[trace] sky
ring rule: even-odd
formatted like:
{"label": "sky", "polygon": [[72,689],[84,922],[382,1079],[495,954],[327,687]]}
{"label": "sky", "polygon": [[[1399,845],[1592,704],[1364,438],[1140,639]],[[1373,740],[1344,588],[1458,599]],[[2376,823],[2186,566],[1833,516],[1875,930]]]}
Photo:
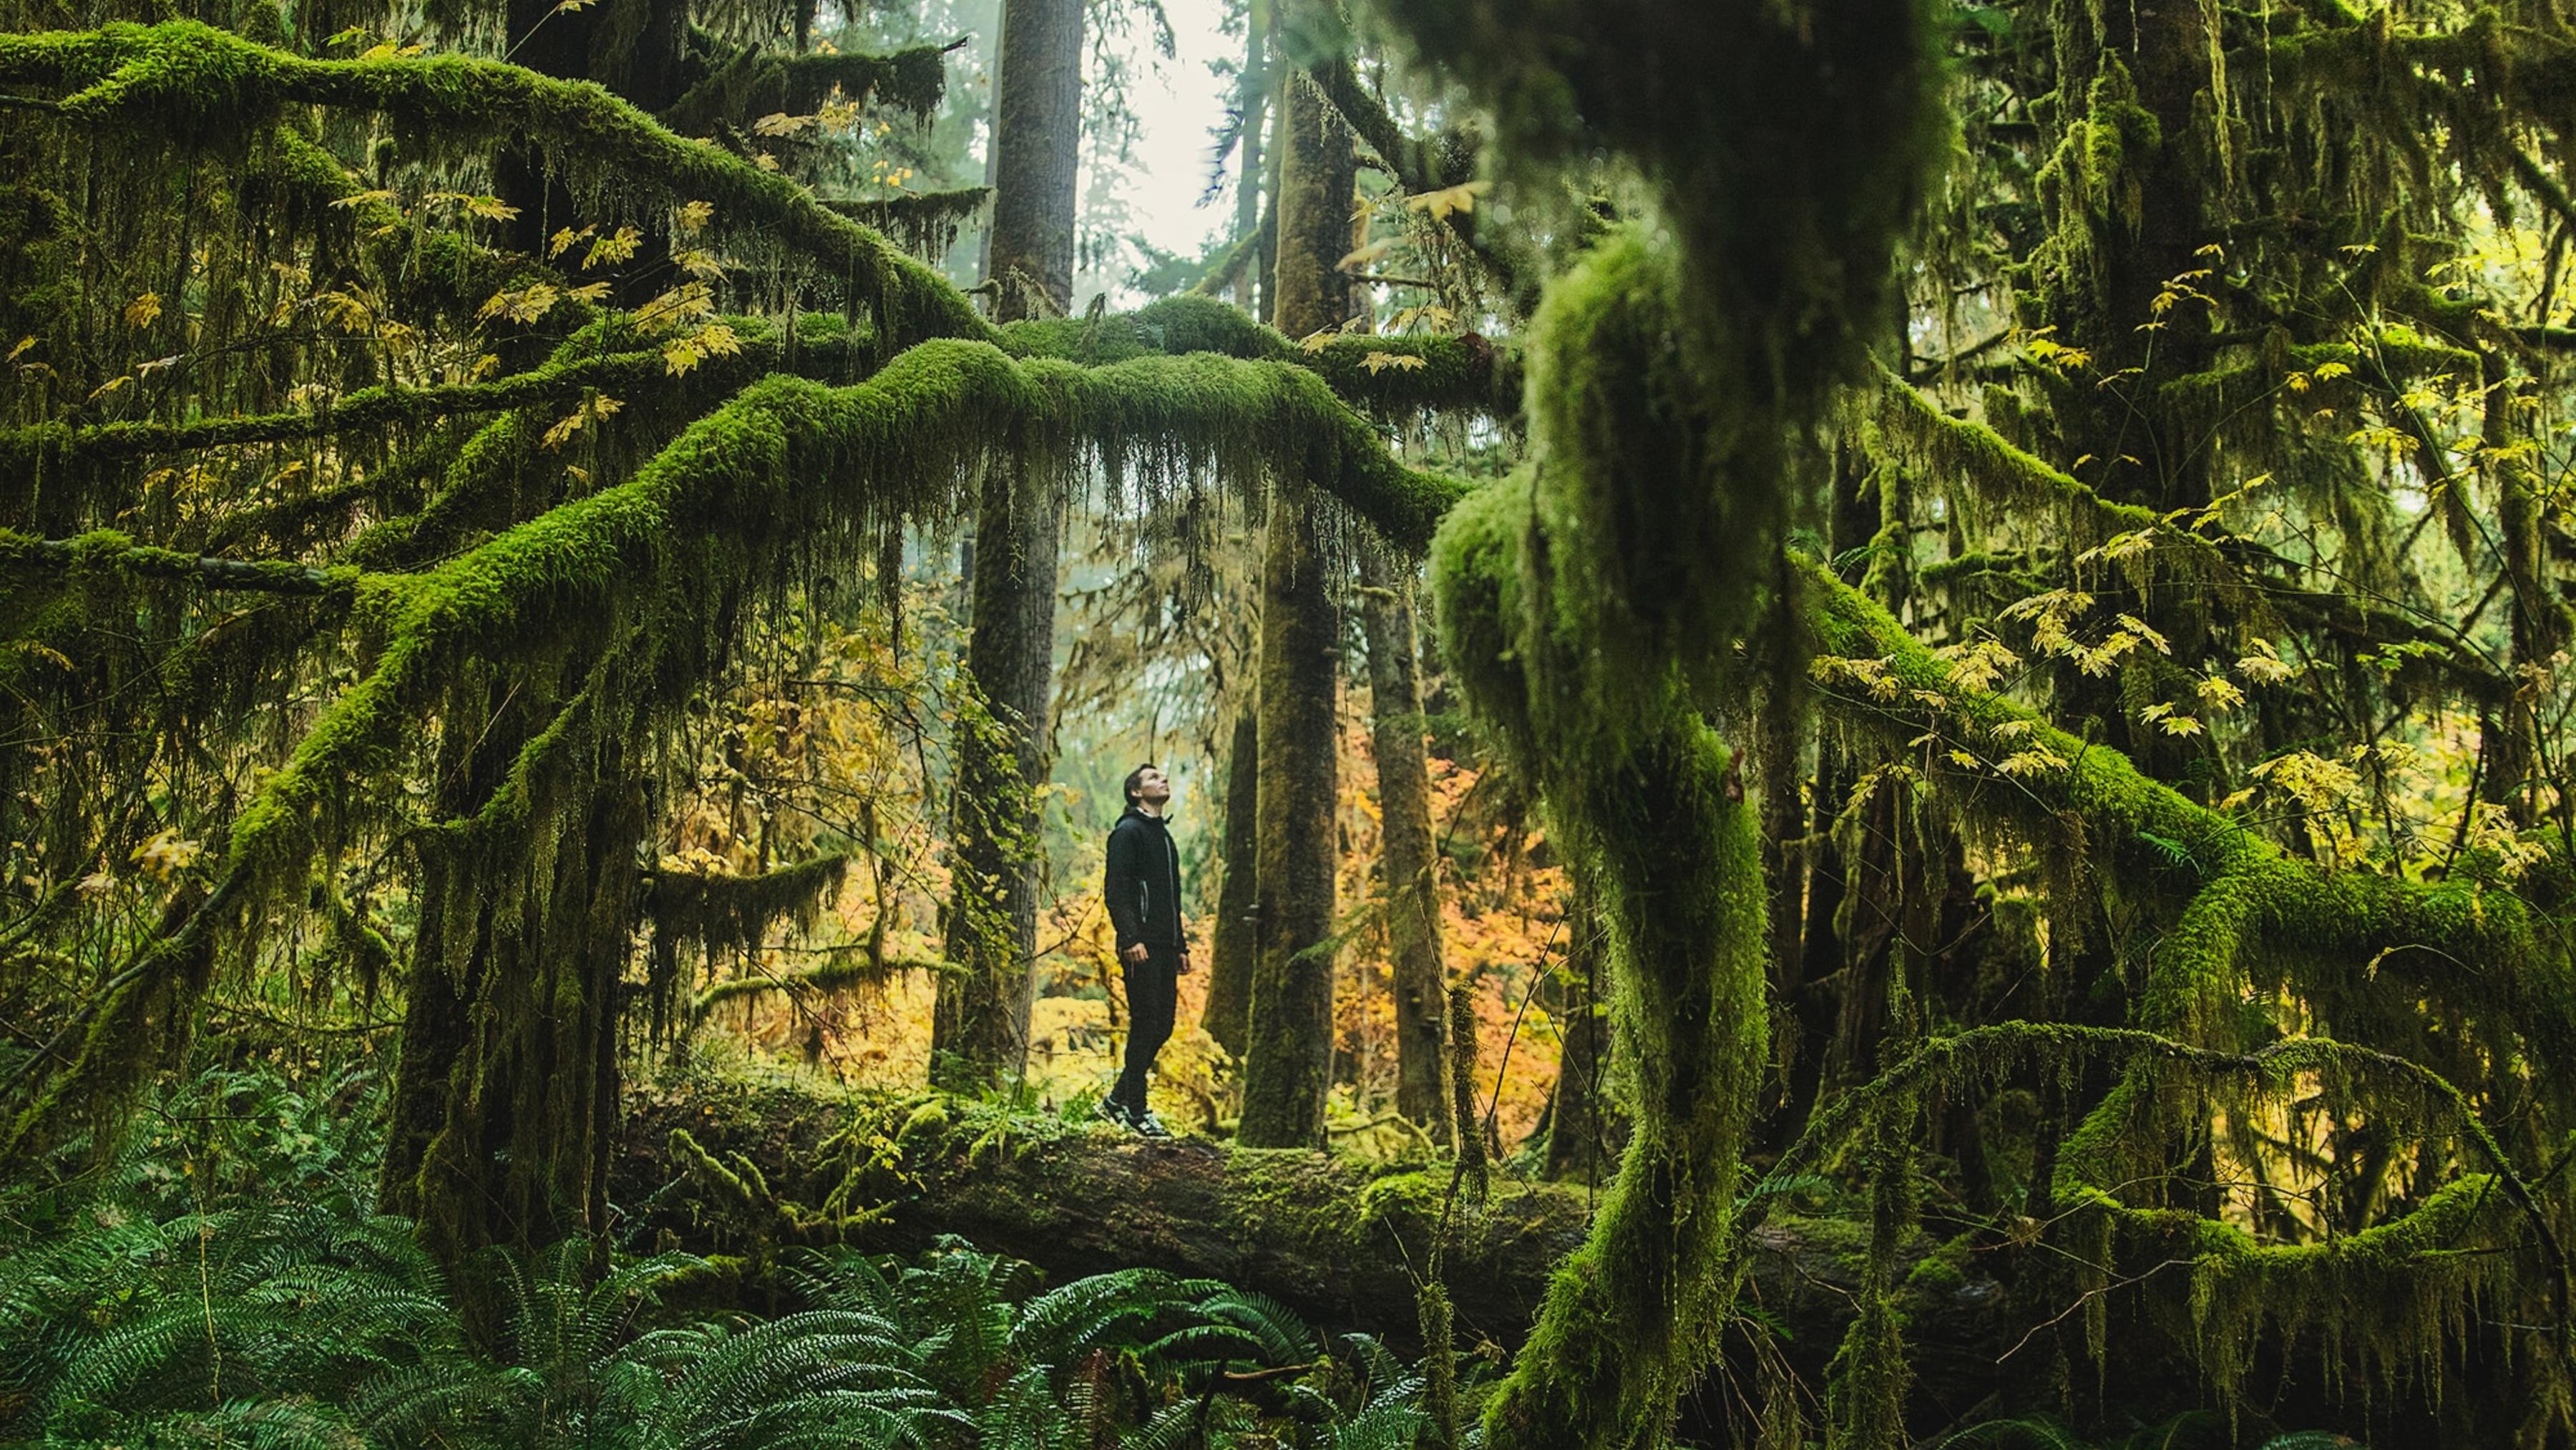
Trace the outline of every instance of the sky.
{"label": "sky", "polygon": [[[1130,98],[1142,124],[1132,166],[1117,183],[1132,213],[1133,230],[1158,249],[1196,257],[1211,238],[1231,226],[1231,203],[1225,199],[1204,208],[1197,204],[1206,187],[1212,132],[1224,115],[1230,83],[1211,73],[1209,63],[1235,54],[1239,43],[1221,34],[1222,0],[1164,0],[1177,52],[1169,61],[1153,54],[1147,24],[1135,25],[1125,43],[1134,82]],[[1137,299],[1112,295],[1112,306],[1131,305]],[[1088,304],[1088,292],[1074,299],[1077,310]]]}

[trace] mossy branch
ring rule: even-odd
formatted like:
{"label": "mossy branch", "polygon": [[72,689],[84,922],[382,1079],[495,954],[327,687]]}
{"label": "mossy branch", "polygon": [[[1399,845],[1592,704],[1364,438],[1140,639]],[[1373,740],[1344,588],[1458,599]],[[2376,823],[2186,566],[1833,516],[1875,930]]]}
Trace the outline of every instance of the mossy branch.
{"label": "mossy branch", "polygon": [[47,540],[0,528],[0,573],[34,570],[75,573],[111,569],[140,578],[185,583],[207,588],[311,596],[346,592],[356,589],[361,572],[349,567],[315,568],[284,561],[246,561],[203,556],[134,543],[127,534],[102,529],[70,540]]}
{"label": "mossy branch", "polygon": [[836,213],[887,236],[915,254],[935,259],[952,245],[959,230],[991,203],[992,188],[979,186],[936,192],[904,193],[873,200],[827,199],[823,204]]}
{"label": "mossy branch", "polygon": [[1523,381],[1518,351],[1475,334],[1406,336],[1346,333],[1306,345],[1289,339],[1230,303],[1209,296],[1186,294],[1154,302],[1136,313],[1017,322],[1000,329],[1003,349],[1019,356],[1060,358],[1094,364],[1145,356],[1208,352],[1240,359],[1290,363],[1315,372],[1346,400],[1382,416],[1448,411],[1480,412],[1497,418],[1517,415]]}
{"label": "mossy branch", "polygon": [[[2500,1194],[2524,1222],[2553,1283],[2562,1353],[2569,1328],[2567,1264],[2552,1219],[2463,1091],[2431,1069],[2387,1052],[2320,1038],[2283,1039],[2246,1054],[2212,1051],[2148,1031],[2017,1020],[1934,1039],[1869,1082],[1828,1102],[1755,1190],[1735,1229],[1739,1256],[1781,1190],[1847,1140],[1907,1131],[1923,1104],[1951,1094],[1978,1094],[2025,1070],[2073,1083],[2090,1064],[2128,1063],[2130,1073],[2060,1152],[2054,1193],[2061,1208],[2105,1217],[2124,1234],[2149,1242],[2148,1256],[2192,1266],[2191,1315],[2212,1380],[2232,1394],[2256,1332],[2268,1323],[2296,1335],[2312,1303],[2387,1302],[2411,1288],[2419,1306],[2414,1323],[2390,1315],[2391,1330],[2364,1336],[2385,1356],[2391,1341],[2411,1336],[2412,1353],[2431,1359],[2451,1337],[2434,1306],[2476,1286],[2456,1251],[2492,1196]],[[2127,1180],[2113,1160],[2142,1133],[2135,1109],[2159,1097],[2153,1076],[2175,1074],[2204,1087],[2236,1088],[2275,1102],[2325,1084],[2334,1092],[2369,1086],[2381,1104],[2430,1104],[2431,1112],[2399,1110],[2401,1122],[2444,1117],[2487,1168],[2452,1178],[2410,1211],[2384,1223],[2314,1244],[2265,1244],[2237,1225],[2184,1210],[2129,1208],[2110,1186]],[[1893,1326],[1884,1341],[1841,1370],[1860,1377],[1903,1362]],[[2484,1278],[2510,1280],[2510,1265],[2486,1267]],[[1880,1164],[1881,1176],[1910,1174],[1910,1166]],[[2108,1262],[2094,1266],[2098,1293],[2107,1284]]]}
{"label": "mossy branch", "polygon": [[790,995],[809,992],[826,994],[847,988],[881,983],[896,973],[917,971],[935,973],[962,970],[953,964],[935,959],[879,958],[869,953],[869,943],[857,943],[830,949],[826,960],[813,966],[789,973],[754,975],[724,979],[701,990],[689,1001],[689,1021],[701,1022],[717,1007],[727,1002],[774,992]]}
{"label": "mossy branch", "polygon": [[[1874,369],[1886,407],[1872,414],[1891,437],[1904,443],[1909,459],[1938,473],[1954,474],[1983,492],[2016,504],[2068,508],[2101,533],[2156,528],[2161,520],[2154,510],[2105,498],[2092,487],[2019,448],[1984,423],[1953,415],[1881,362]],[[2206,540],[2176,533],[2204,551],[2215,557]]]}
{"label": "mossy branch", "polygon": [[1090,457],[1156,487],[1208,466],[1241,487],[1278,477],[1324,491],[1399,543],[1418,548],[1465,485],[1397,463],[1371,426],[1343,406],[1318,376],[1299,367],[1210,356],[1144,357],[1095,369],[1042,359],[1018,363],[986,343],[949,340],[916,346],[864,383],[838,388],[780,375],[763,380],[691,426],[625,483],[557,508],[424,575],[364,577],[358,586],[361,615],[382,625],[385,642],[374,670],[330,707],[235,823],[233,858],[268,882],[302,878],[295,864],[329,814],[348,807],[347,782],[380,779],[409,730],[404,721],[429,708],[447,671],[469,659],[500,663],[551,639],[550,618],[630,619],[691,578],[775,575],[836,548],[855,549],[865,528],[889,519],[953,517],[966,479],[990,450],[1015,446],[1038,458]]}
{"label": "mossy branch", "polygon": [[115,24],[91,31],[0,36],[0,82],[61,89],[63,115],[94,125],[156,125],[174,137],[198,143],[237,134],[293,103],[380,112],[443,136],[525,140],[569,173],[610,175],[662,205],[709,202],[716,230],[749,245],[796,257],[847,288],[853,306],[871,309],[885,334],[907,340],[942,335],[984,336],[988,329],[966,298],[941,276],[876,233],[829,210],[798,184],[708,143],[688,140],[594,84],[553,79],[507,64],[454,56],[328,61],[300,58],[198,22],[173,21],[154,26]]}
{"label": "mossy branch", "polygon": [[739,875],[663,870],[651,876],[645,905],[658,933],[670,941],[691,943],[706,950],[759,948],[770,929],[785,919],[809,927],[830,898],[837,893],[847,874],[849,857],[841,852],[753,875]]}
{"label": "mossy branch", "polygon": [[1190,287],[1188,296],[1215,297],[1233,287],[1260,257],[1262,229],[1257,227],[1233,243],[1219,259]]}
{"label": "mossy branch", "polygon": [[[2483,974],[2431,973],[2408,982],[2437,1001],[2493,993],[2509,1019],[2558,1040],[2576,997],[2565,963],[2532,947],[2530,916],[2517,896],[2468,879],[2429,883],[2326,868],[2290,855],[2233,819],[2141,774],[2115,749],[2076,738],[2000,695],[1960,685],[1950,668],[1876,604],[1813,561],[1801,561],[1810,626],[1819,655],[1881,662],[1896,691],[1838,702],[1863,723],[1911,738],[1928,731],[1963,746],[1980,764],[1953,770],[1936,750],[1927,769],[1978,794],[1975,803],[2041,828],[2063,811],[2083,819],[2089,836],[2149,875],[2170,865],[2147,854],[2151,837],[2176,844],[2203,882],[2171,931],[2158,946],[2145,1004],[2148,1026],[2200,1043],[2233,1033],[2237,1006],[2248,986],[2286,981],[2324,1003],[2357,1003],[2373,976],[2406,971],[2415,943],[2440,943],[2445,954],[2481,957],[2492,966]],[[2016,756],[2037,767],[2005,774],[1999,764]]]}
{"label": "mossy branch", "polygon": [[42,472],[79,462],[106,462],[203,449],[309,440],[346,432],[431,423],[442,418],[576,398],[591,389],[626,388],[657,379],[668,372],[659,353],[644,350],[608,356],[562,357],[527,372],[488,382],[416,387],[387,384],[358,389],[315,408],[192,421],[188,423],[124,422],[85,426],[51,423],[0,431],[0,470]]}
{"label": "mossy branch", "polygon": [[887,54],[805,52],[798,54],[747,46],[720,64],[663,112],[662,119],[675,130],[698,135],[720,124],[747,125],[762,115],[775,113],[808,114],[837,93],[842,102],[898,112],[920,122],[930,118],[945,95],[945,54],[950,47],[922,45]]}

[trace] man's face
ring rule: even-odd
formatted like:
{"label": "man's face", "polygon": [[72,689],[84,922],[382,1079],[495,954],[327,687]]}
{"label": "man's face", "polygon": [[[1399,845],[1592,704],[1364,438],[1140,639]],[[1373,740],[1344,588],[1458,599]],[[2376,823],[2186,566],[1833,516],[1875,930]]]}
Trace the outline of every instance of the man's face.
{"label": "man's face", "polygon": [[1168,802],[1172,794],[1170,784],[1164,772],[1157,768],[1148,767],[1142,771],[1137,784],[1137,794],[1139,802],[1158,806]]}

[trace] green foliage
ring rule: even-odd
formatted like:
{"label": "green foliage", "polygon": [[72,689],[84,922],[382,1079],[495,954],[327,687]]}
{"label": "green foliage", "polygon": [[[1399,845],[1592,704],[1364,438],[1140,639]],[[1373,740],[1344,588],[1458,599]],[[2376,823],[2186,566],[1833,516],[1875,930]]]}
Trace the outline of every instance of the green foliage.
{"label": "green foliage", "polygon": [[136,1141],[101,1182],[12,1195],[0,1261],[0,1438],[176,1443],[211,1434],[250,1444],[707,1447],[814,1445],[1094,1447],[1133,1432],[1149,1444],[1267,1433],[1275,1443],[1331,1450],[1408,1446],[1422,1421],[1423,1380],[1367,1335],[1326,1339],[1265,1295],[1150,1269],[1119,1270],[1045,1287],[1032,1267],[948,1239],[920,1257],[872,1256],[847,1249],[790,1251],[773,1286],[807,1306],[764,1317],[676,1308],[727,1281],[718,1264],[684,1253],[632,1257],[576,1240],[526,1255],[493,1248],[474,1260],[463,1283],[500,1306],[489,1344],[467,1334],[453,1288],[420,1245],[412,1222],[367,1211],[374,1174],[373,1079],[360,1067],[312,1076],[264,1064],[199,1073],[158,1105],[181,1135]]}

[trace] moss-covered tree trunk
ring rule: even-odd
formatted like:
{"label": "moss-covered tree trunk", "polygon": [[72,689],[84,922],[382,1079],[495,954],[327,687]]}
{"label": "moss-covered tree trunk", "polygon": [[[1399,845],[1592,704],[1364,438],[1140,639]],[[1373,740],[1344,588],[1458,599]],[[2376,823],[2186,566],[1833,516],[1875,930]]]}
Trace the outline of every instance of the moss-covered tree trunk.
{"label": "moss-covered tree trunk", "polygon": [[1549,1179],[1598,1183],[1616,1168],[1625,1137],[1621,1114],[1606,1085],[1612,1041],[1607,1001],[1605,926],[1600,915],[1597,888],[1589,882],[1589,872],[1577,871],[1565,918],[1567,951],[1555,1015],[1561,1042],[1559,1074],[1551,1093],[1542,1171]]}
{"label": "moss-covered tree trunk", "polygon": [[1408,1117],[1424,1125],[1436,1142],[1448,1142],[1445,974],[1427,762],[1417,672],[1411,569],[1399,571],[1371,550],[1361,557],[1361,615],[1372,693],[1372,741],[1379,788],[1386,923],[1392,969],[1398,1061],[1397,1107]]}
{"label": "moss-covered tree trunk", "polygon": [[[1273,503],[1265,546],[1259,688],[1259,738],[1257,950],[1246,1050],[1240,1141],[1255,1147],[1320,1146],[1331,1071],[1337,779],[1335,743],[1339,632],[1315,513],[1291,483]],[[1355,169],[1351,140],[1311,86],[1288,85],[1281,108],[1276,323],[1291,338],[1338,325],[1347,314],[1347,282],[1335,265],[1346,251]],[[1283,35],[1300,6],[1278,6]]]}
{"label": "moss-covered tree trunk", "polygon": [[1239,1058],[1246,1049],[1254,967],[1257,952],[1259,732],[1258,698],[1247,700],[1237,714],[1229,746],[1222,859],[1223,871],[1211,944],[1208,992],[1202,1011],[1202,1025],[1213,1039]]}
{"label": "moss-covered tree trunk", "polygon": [[[952,819],[955,878],[945,956],[960,969],[939,979],[933,1031],[933,1078],[945,1085],[971,1089],[1024,1071],[1034,979],[1041,840],[1036,791],[1049,775],[1048,723],[1059,532],[1057,482],[1046,460],[1015,458],[988,469],[979,490],[967,673],[977,701],[959,716],[957,792]],[[1082,0],[1009,0],[1004,9],[995,147],[995,198],[989,260],[1003,321],[1069,308],[1078,192]]]}
{"label": "moss-covered tree trunk", "polygon": [[1542,1315],[1486,1416],[1489,1445],[1639,1447],[1661,1443],[1677,1396],[1699,1373],[1731,1278],[1720,1271],[1746,1124],[1766,1042],[1763,963],[1764,913],[1757,824],[1734,783],[1729,754],[1690,706],[1675,700],[1664,721],[1623,758],[1571,763],[1556,797],[1617,804],[1616,812],[1568,811],[1592,822],[1578,829],[1577,849],[1598,854],[1603,909],[1620,957],[1613,1025],[1637,1103],[1630,1142],[1588,1244],[1561,1267]]}

